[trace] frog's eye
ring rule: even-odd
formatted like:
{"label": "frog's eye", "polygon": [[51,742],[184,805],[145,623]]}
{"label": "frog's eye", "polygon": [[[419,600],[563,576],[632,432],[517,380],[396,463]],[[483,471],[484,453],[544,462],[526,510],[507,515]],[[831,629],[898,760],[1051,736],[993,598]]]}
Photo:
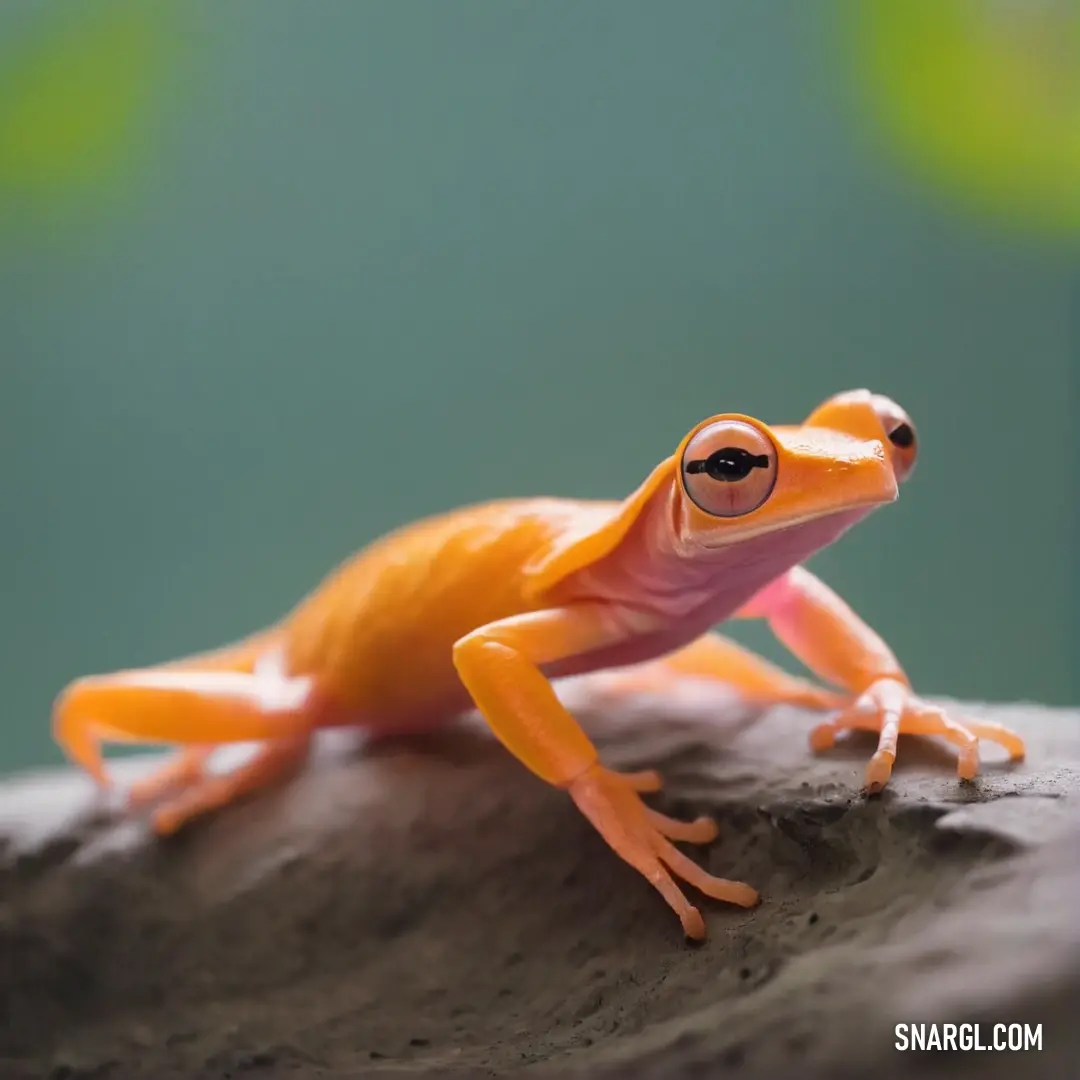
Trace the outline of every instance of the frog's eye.
{"label": "frog's eye", "polygon": [[771,440],[757,428],[743,421],[719,420],[705,427],[692,437],[685,450],[682,464],[683,482],[687,493],[696,505],[709,515],[720,517],[737,517],[747,514],[760,507],[772,492],[777,476],[777,451]]}
{"label": "frog's eye", "polygon": [[915,427],[907,413],[889,398],[876,394],[873,398],[873,405],[887,437],[894,473],[898,482],[902,482],[909,478],[916,465],[918,450],[918,441]]}

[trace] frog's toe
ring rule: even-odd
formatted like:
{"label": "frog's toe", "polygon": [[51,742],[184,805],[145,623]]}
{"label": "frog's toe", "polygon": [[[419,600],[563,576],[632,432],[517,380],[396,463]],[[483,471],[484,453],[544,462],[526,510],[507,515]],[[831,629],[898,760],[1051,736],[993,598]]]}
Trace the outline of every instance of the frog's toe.
{"label": "frog's toe", "polygon": [[224,775],[202,775],[178,794],[165,800],[155,809],[152,819],[154,831],[164,837],[175,833],[192,821],[269,786],[284,780],[302,767],[307,758],[311,739],[307,734],[273,741],[262,746],[250,761]]}
{"label": "frog's toe", "polygon": [[871,793],[881,791],[891,778],[898,751],[899,735],[933,736],[944,739],[955,747],[957,754],[957,775],[964,780],[973,780],[980,771],[979,742],[985,740],[1000,744],[1014,761],[1024,759],[1025,743],[1018,734],[998,723],[955,718],[942,708],[926,703],[899,680],[883,679],[875,683],[851,705],[836,716],[814,727],[810,733],[810,744],[815,752],[831,748],[842,731],[857,730],[876,732],[879,738],[877,749],[866,768],[865,789]]}
{"label": "frog's toe", "polygon": [[203,777],[205,768],[214,748],[202,745],[184,748],[163,765],[129,787],[126,798],[129,809],[139,809],[178,790],[192,786]]}

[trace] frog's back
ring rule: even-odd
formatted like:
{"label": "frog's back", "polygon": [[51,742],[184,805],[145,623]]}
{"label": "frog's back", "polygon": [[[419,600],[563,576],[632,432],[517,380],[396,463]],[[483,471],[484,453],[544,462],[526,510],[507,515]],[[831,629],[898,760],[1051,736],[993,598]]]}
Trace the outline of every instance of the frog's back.
{"label": "frog's back", "polygon": [[617,503],[548,498],[490,501],[425,518],[386,534],[339,566],[299,606],[286,621],[290,668],[296,673],[315,673],[321,687],[342,706],[392,724],[420,720],[432,710],[469,704],[452,663],[453,642],[481,625],[535,609],[537,601],[527,597],[525,567],[569,531],[576,531],[591,519],[599,521],[612,513]]}

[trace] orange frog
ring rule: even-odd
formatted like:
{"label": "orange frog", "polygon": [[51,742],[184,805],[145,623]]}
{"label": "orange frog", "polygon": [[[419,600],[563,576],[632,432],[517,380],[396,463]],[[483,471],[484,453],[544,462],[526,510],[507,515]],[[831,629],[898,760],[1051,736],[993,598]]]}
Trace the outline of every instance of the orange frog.
{"label": "orange frog", "polygon": [[[957,748],[959,777],[974,777],[980,738],[1002,744],[1014,760],[1024,756],[1023,739],[997,724],[959,720],[918,698],[891,650],[833,591],[800,565],[882,504],[892,503],[915,464],[917,445],[913,423],[892,400],[860,390],[830,398],[800,425],[772,427],[742,414],[718,414],[698,424],[622,503],[538,498],[492,502],[429,518],[384,536],[340,566],[278,624],[235,645],[162,666],[78,679],[59,696],[54,709],[54,734],[68,755],[106,785],[99,740],[178,742],[186,749],[128,793],[130,806],[154,803],[154,829],[163,835],[302,766],[317,728],[351,725],[382,733],[431,728],[475,707],[508,750],[541,779],[565,790],[617,854],[641,872],[677,913],[689,938],[704,938],[705,922],[674,880],[682,879],[710,897],[749,908],[760,900],[753,887],[709,875],[671,842],[707,843],[717,835],[712,820],[677,821],[646,805],[640,796],[662,787],[656,772],[620,773],[603,766],[592,743],[558,698],[553,680],[603,671],[607,692],[659,691],[689,676],[719,680],[759,703],[787,702],[836,712],[809,734],[813,749],[827,748],[844,729],[868,729],[880,735],[865,778],[869,791],[879,790],[890,778],[900,733],[942,736]],[[781,641],[835,692],[796,678],[712,631],[727,618],[764,618]],[[206,768],[216,745],[252,741],[263,744],[253,759],[224,776]]]}

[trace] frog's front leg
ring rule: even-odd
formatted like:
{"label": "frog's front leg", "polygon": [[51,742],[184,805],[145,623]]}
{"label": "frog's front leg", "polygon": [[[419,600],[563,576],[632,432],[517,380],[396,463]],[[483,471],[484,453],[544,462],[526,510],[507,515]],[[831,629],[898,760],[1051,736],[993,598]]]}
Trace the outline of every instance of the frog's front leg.
{"label": "frog's front leg", "polygon": [[617,613],[601,604],[583,604],[531,613],[484,626],[456,642],[453,655],[456,669],[484,718],[502,743],[541,779],[568,791],[575,803],[618,855],[644,875],[678,915],[688,936],[697,940],[705,937],[704,921],[673,880],[673,873],[709,896],[745,907],[756,906],[760,897],[749,885],[712,877],[675,848],[671,840],[705,844],[717,836],[715,824],[705,817],[689,823],[672,819],[644,805],[639,793],[660,788],[656,773],[620,774],[601,766],[595,747],[562,704],[542,670],[543,666],[625,640],[629,632]]}
{"label": "frog's front leg", "polygon": [[812,729],[811,744],[818,751],[832,746],[838,732],[855,729],[879,732],[878,746],[866,772],[866,788],[876,792],[888,783],[897,754],[899,734],[940,735],[957,747],[959,777],[971,780],[979,769],[978,743],[981,738],[1003,745],[1013,760],[1023,759],[1025,746],[1021,736],[997,723],[956,719],[916,696],[895,656],[879,636],[862,621],[838,595],[806,569],[797,567],[779,578],[750,601],[737,617],[764,617],[777,637],[824,681],[846,688],[853,698],[836,717]]}
{"label": "frog's front leg", "polygon": [[[154,811],[153,824],[158,834],[172,833],[192,819],[283,777],[304,762],[317,718],[311,680],[284,675],[273,653],[252,671],[199,670],[177,667],[138,670],[76,680],[58,697],[53,714],[54,735],[67,756],[84,768],[103,787],[109,783],[99,745],[102,740],[186,744],[179,756],[133,788],[128,800],[133,806],[177,792]],[[264,743],[251,761],[227,774],[215,777],[204,772],[207,761],[216,745],[251,741]]]}

